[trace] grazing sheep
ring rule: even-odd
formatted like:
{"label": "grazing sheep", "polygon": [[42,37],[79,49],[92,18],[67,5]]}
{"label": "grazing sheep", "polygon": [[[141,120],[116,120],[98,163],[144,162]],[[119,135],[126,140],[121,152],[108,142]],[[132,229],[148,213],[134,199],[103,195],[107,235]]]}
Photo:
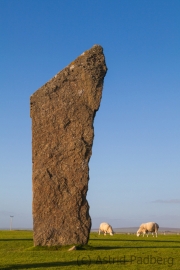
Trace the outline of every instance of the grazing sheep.
{"label": "grazing sheep", "polygon": [[108,234],[113,235],[114,233],[113,228],[112,230],[112,226],[107,223],[103,222],[105,223],[101,223],[99,229],[99,236],[101,231],[105,233],[103,234],[106,235],[106,233],[110,233]]}
{"label": "grazing sheep", "polygon": [[147,222],[149,223],[145,223],[141,224],[137,232],[137,236],[139,236],[142,232],[144,238],[145,233],[147,236],[148,238],[148,233],[151,232],[154,238],[154,231],[156,235],[156,237],[157,237],[159,226],[157,223],[153,222]]}

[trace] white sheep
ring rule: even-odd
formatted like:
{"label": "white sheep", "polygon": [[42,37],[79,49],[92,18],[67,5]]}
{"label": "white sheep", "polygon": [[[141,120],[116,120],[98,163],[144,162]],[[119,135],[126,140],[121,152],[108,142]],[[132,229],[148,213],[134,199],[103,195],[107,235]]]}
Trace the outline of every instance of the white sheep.
{"label": "white sheep", "polygon": [[147,236],[148,238],[148,233],[151,232],[154,238],[154,231],[156,235],[156,237],[157,237],[159,226],[157,223],[153,222],[147,222],[149,223],[145,223],[141,224],[137,232],[137,236],[139,236],[142,232],[144,238],[145,233]]}
{"label": "white sheep", "polygon": [[106,233],[110,233],[108,234],[113,235],[114,233],[113,228],[112,230],[112,226],[105,222],[104,222],[100,224],[99,231],[99,236],[101,231],[105,233],[103,234],[106,235]]}

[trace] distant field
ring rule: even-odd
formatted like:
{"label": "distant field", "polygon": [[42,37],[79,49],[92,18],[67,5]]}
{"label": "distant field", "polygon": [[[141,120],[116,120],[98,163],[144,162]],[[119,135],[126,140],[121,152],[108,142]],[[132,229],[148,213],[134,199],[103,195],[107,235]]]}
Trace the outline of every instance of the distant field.
{"label": "distant field", "polygon": [[49,248],[39,247],[33,247],[33,235],[32,231],[0,231],[0,269],[6,270],[21,269],[49,269],[53,270],[58,269],[100,269],[151,269],[180,269],[180,235],[175,234],[159,235],[158,238],[154,238],[150,235],[149,237],[141,237],[137,238],[136,235],[120,234],[116,234],[113,236],[106,235],[106,236],[95,233],[91,233],[89,242],[87,246],[78,246],[76,251],[68,251],[69,247],[53,247]]}

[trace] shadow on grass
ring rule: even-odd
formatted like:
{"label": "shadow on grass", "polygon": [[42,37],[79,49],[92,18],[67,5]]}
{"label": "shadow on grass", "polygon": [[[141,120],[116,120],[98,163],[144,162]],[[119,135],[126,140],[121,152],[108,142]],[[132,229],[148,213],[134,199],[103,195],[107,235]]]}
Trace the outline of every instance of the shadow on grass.
{"label": "shadow on grass", "polygon": [[[16,264],[1,268],[0,266],[0,269],[6,270],[21,269],[29,269],[40,268],[45,269],[49,267],[58,267],[73,266],[77,266],[78,264],[78,262],[76,261],[71,261],[67,262],[55,262],[39,263],[35,263],[29,264],[31,263],[23,264]],[[88,262],[87,260],[87,264],[88,266]]]}
{"label": "shadow on grass", "polygon": [[108,261],[108,256],[107,258],[106,256],[106,261],[104,261],[105,258],[97,257],[97,259],[93,260],[89,257],[91,256],[82,257],[80,256],[76,258],[78,259],[76,260],[67,262],[48,262],[44,263],[20,264],[12,265],[1,268],[0,266],[0,269],[7,270],[25,269],[40,268],[45,269],[49,267],[58,267],[81,266],[85,266],[85,267],[93,265],[97,265],[110,264],[114,264],[116,263],[121,264],[125,264],[131,261],[128,260],[125,260],[124,257],[122,262],[119,257],[119,262],[115,257],[115,261],[112,260],[114,259],[112,258],[109,259],[113,261],[111,261]]}
{"label": "shadow on grass", "polygon": [[[180,246],[144,246],[108,246],[99,246],[83,245],[85,246],[78,245],[80,246],[76,246],[76,249],[77,255],[79,254],[78,251],[99,251],[97,250],[104,251],[108,250],[127,249],[136,249],[140,248],[141,249],[146,248],[144,249],[155,248],[159,248],[157,249],[166,248],[164,249],[173,248],[180,248]],[[26,251],[35,251],[33,252],[40,251],[65,251],[67,252],[70,246],[61,246],[43,247],[38,246],[36,247],[31,247],[26,249]]]}
{"label": "shadow on grass", "polygon": [[145,238],[141,240],[137,239],[133,240],[129,239],[130,240],[124,239],[110,239],[92,238],[88,241],[103,241],[118,242],[147,242],[145,241],[156,243],[154,242],[163,243],[180,243],[180,241],[166,240],[159,240],[155,238],[154,240],[149,240],[149,238]]}
{"label": "shadow on grass", "polygon": [[180,249],[180,246],[115,246],[111,247],[107,246],[99,246],[95,247],[91,250],[107,250],[122,249],[138,249],[138,248],[142,249],[146,248],[149,249],[153,248],[151,249],[157,248],[159,249],[164,248],[162,249],[176,248]]}
{"label": "shadow on grass", "polygon": [[3,241],[1,242],[6,241],[32,241],[34,240],[29,238],[27,239],[23,239],[25,238],[21,239],[20,239],[14,238],[16,239],[0,239],[0,241]]}

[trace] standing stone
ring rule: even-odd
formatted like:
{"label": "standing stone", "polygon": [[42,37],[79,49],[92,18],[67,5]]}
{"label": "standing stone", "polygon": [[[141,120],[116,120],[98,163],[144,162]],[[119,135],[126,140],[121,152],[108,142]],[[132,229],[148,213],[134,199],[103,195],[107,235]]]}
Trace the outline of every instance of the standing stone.
{"label": "standing stone", "polygon": [[91,225],[91,219],[89,215],[89,207],[86,197],[88,188],[89,174],[89,168],[88,164],[92,153],[92,147],[94,134],[93,123],[96,112],[99,108],[102,95],[103,82],[107,69],[102,47],[96,44],[89,50],[85,52],[33,94],[30,99],[32,124],[32,151],[33,173],[32,179],[33,185],[33,215],[34,245],[50,246],[55,245],[85,244],[88,242]]}

